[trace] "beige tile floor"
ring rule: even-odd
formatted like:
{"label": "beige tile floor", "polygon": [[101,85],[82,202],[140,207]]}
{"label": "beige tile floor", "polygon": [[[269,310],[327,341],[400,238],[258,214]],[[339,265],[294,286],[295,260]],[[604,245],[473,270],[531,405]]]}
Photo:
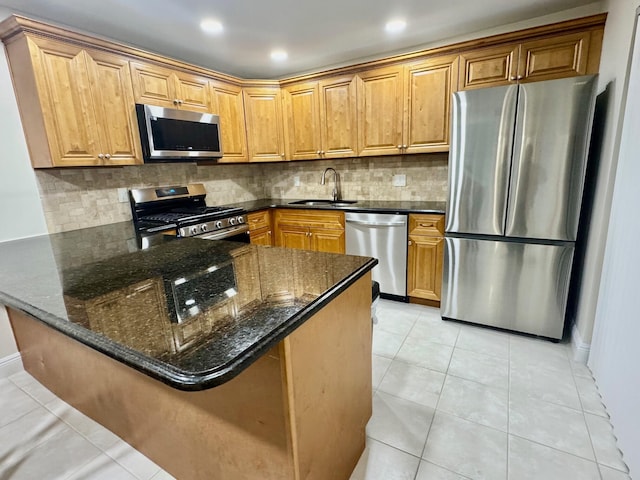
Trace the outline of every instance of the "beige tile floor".
{"label": "beige tile floor", "polygon": [[[570,361],[569,346],[441,320],[437,309],[381,300],[378,309],[378,324],[374,326],[373,359],[373,415],[367,427],[367,446],[350,480],[457,480],[463,479],[555,480],[623,480],[629,477],[601,399],[588,368]],[[0,480],[39,479],[164,480],[173,478],[120,439],[56,397],[24,371],[0,380]]]}

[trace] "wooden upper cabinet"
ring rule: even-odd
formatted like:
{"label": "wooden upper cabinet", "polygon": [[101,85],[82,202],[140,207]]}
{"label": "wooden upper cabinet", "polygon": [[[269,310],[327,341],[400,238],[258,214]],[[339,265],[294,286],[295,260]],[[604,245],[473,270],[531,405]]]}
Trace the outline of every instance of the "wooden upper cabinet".
{"label": "wooden upper cabinet", "polygon": [[207,113],[211,111],[209,95],[209,83],[207,79],[197,76],[181,72],[177,72],[173,74],[176,87],[176,97],[178,104],[178,108],[194,111]]}
{"label": "wooden upper cabinet", "polygon": [[101,151],[105,155],[103,162],[108,165],[125,165],[139,163],[140,155],[140,142],[131,84],[129,62],[116,55],[95,51],[87,51],[87,63],[92,92],[94,92],[96,118],[102,126],[99,130],[101,141]]}
{"label": "wooden upper cabinet", "polygon": [[459,90],[497,86],[509,84],[516,80],[518,65],[519,45],[505,45],[502,46],[486,48],[462,53],[460,57],[459,82]]}
{"label": "wooden upper cabinet", "polygon": [[289,154],[288,158],[292,160],[314,159],[321,158],[320,111],[318,82],[312,82],[285,87],[282,91],[285,111],[285,130]]}
{"label": "wooden upper cabinet", "polygon": [[211,88],[212,112],[216,114],[220,117],[220,132],[224,156],[217,162],[222,163],[244,162],[248,161],[247,142],[243,96],[241,88],[233,85],[215,81],[210,81]]}
{"label": "wooden upper cabinet", "polygon": [[[33,66],[50,152],[50,165],[45,160],[43,166],[68,166],[99,165],[99,138],[96,131],[97,122],[91,96],[89,77],[86,65],[86,52],[80,47],[40,38],[28,38]],[[21,85],[15,85],[19,91]],[[39,162],[42,159],[33,159]]]}
{"label": "wooden upper cabinet", "polygon": [[136,103],[148,104],[171,108],[178,108],[201,112],[209,112],[210,108],[208,80],[200,77],[182,72],[175,71],[165,67],[137,62],[132,62],[132,78]]}
{"label": "wooden upper cabinet", "polygon": [[448,151],[449,145],[449,129],[452,92],[457,89],[458,79],[458,64],[459,56],[438,57],[406,66],[405,83],[405,91],[406,105],[403,126],[403,138],[402,149],[403,153],[408,153]]}
{"label": "wooden upper cabinet", "polygon": [[89,166],[111,164],[134,164],[142,162],[138,136],[128,62],[115,55],[84,49],[78,46],[46,38],[26,36],[6,46],[14,79],[14,85],[33,166],[37,168],[44,167]]}
{"label": "wooden upper cabinet", "polygon": [[355,74],[325,79],[319,82],[310,82],[288,86],[283,89],[287,140],[289,151],[288,158],[292,160],[327,158],[353,157],[357,155],[357,111]]}
{"label": "wooden upper cabinet", "polygon": [[249,161],[281,161],[285,159],[285,148],[283,134],[283,119],[281,98],[279,87],[255,87],[243,89],[248,143]]}
{"label": "wooden upper cabinet", "polygon": [[357,93],[358,109],[358,154],[362,156],[374,155],[397,154],[401,153],[402,147],[402,133],[404,98],[403,87],[403,78],[404,66],[398,66],[375,69],[358,73]]}
{"label": "wooden upper cabinet", "polygon": [[356,79],[355,75],[349,75],[326,79],[319,82],[320,106],[321,157],[328,158],[353,157],[357,155],[358,149],[357,123],[358,119],[357,112]]}
{"label": "wooden upper cabinet", "polygon": [[536,40],[466,52],[461,55],[460,78],[460,90],[504,85],[517,82],[521,83],[548,80],[597,73],[602,39],[602,29],[595,29],[570,34],[549,36]]}
{"label": "wooden upper cabinet", "polygon": [[573,34],[559,36],[528,42],[522,43],[521,47],[518,74],[518,80],[522,82],[540,81],[595,73],[587,70],[589,55],[590,31]]}

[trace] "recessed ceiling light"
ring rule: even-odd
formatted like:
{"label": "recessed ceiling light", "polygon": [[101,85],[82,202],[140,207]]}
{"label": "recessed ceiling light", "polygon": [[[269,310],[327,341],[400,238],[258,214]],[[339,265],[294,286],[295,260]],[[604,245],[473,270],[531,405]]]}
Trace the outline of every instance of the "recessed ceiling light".
{"label": "recessed ceiling light", "polygon": [[396,19],[390,21],[386,23],[385,28],[386,31],[390,33],[396,33],[400,32],[404,30],[406,26],[406,21],[401,19]]}
{"label": "recessed ceiling light", "polygon": [[273,50],[270,55],[272,60],[277,61],[282,61],[287,60],[288,56],[287,52],[281,49],[276,49],[278,50]]}
{"label": "recessed ceiling light", "polygon": [[221,22],[217,20],[211,19],[204,19],[200,24],[201,29],[205,32],[211,34],[220,34],[223,30],[223,26]]}

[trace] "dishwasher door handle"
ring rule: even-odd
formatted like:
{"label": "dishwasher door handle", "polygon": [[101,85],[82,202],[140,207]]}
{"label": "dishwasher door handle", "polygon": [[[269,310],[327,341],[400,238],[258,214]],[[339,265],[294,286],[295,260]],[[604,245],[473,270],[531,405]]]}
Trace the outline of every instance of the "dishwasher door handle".
{"label": "dishwasher door handle", "polygon": [[387,222],[383,223],[377,222],[370,222],[357,220],[345,219],[346,223],[351,223],[360,225],[373,226],[405,226],[407,222]]}

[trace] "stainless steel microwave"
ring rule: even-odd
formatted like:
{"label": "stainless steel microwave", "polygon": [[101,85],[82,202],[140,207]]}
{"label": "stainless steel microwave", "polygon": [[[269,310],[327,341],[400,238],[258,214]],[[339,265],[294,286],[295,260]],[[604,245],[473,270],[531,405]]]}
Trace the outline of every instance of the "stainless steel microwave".
{"label": "stainless steel microwave", "polygon": [[145,163],[162,162],[193,162],[199,160],[220,158],[223,154],[220,132],[219,116],[214,114],[193,112],[150,105],[136,104],[136,110],[144,160]]}

